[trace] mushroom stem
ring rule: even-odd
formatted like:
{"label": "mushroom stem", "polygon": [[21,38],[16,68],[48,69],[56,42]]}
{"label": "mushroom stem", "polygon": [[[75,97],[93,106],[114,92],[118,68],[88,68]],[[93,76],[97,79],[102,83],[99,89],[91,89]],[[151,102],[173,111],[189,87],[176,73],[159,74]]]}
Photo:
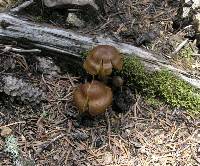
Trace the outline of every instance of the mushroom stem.
{"label": "mushroom stem", "polygon": [[101,81],[105,84],[107,84],[109,79],[109,77],[107,76],[98,75],[98,79]]}

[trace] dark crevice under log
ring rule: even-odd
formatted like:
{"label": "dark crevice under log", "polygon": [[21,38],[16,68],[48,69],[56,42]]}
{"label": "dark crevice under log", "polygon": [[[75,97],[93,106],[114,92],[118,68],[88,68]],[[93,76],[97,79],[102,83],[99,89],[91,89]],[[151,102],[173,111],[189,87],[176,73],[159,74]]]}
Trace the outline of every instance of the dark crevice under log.
{"label": "dark crevice under log", "polygon": [[25,18],[20,18],[19,16],[13,15],[9,13],[0,13],[0,42],[5,44],[15,40],[21,47],[34,49],[35,48],[39,49],[46,53],[52,54],[58,54],[64,56],[72,61],[76,62],[81,61],[81,54],[87,51],[96,45],[105,44],[113,45],[120,50],[120,51],[128,56],[134,56],[138,57],[145,66],[148,71],[153,71],[160,70],[165,68],[171,71],[182,79],[194,86],[200,89],[200,79],[196,78],[192,78],[190,74],[185,71],[178,69],[170,64],[170,62],[163,57],[156,55],[145,50],[126,43],[117,42],[109,38],[105,38],[100,36],[88,36],[67,30],[61,29],[57,27],[52,26],[48,24],[40,24],[32,22]]}

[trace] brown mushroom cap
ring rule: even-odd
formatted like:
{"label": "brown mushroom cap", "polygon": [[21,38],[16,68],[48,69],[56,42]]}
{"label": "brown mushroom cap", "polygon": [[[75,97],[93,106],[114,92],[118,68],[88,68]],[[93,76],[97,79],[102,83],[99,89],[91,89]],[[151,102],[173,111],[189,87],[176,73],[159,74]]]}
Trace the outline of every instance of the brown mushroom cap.
{"label": "brown mushroom cap", "polygon": [[92,75],[98,75],[96,74],[103,76],[110,75],[112,72],[112,67],[116,69],[121,70],[123,65],[122,57],[120,53],[115,47],[108,45],[100,45],[98,46],[97,46],[90,51],[83,65],[85,70]]}
{"label": "brown mushroom cap", "polygon": [[105,112],[107,107],[112,104],[112,93],[111,89],[102,83],[98,81],[93,81],[93,82],[80,85],[74,92],[74,100],[75,104],[80,111],[81,112],[88,112],[90,115],[95,116],[97,115]]}

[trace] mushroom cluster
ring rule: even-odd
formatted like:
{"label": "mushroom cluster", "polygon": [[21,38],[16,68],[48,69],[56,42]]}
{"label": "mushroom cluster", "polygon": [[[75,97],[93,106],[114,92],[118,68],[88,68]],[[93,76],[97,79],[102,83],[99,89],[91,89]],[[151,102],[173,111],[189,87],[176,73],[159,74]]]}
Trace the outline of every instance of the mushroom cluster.
{"label": "mushroom cluster", "polygon": [[[94,116],[104,113],[106,111],[107,107],[111,105],[113,96],[111,88],[110,88],[100,81],[93,80],[91,81],[93,82],[89,83],[82,84],[75,89],[74,94],[74,103],[81,113],[89,113],[89,115]],[[84,69],[90,74],[93,76],[97,75],[101,78],[102,78],[111,74],[112,72],[112,68],[119,70],[121,70],[123,65],[122,56],[118,50],[114,47],[109,45],[101,45],[94,47],[89,53],[83,65]]]}

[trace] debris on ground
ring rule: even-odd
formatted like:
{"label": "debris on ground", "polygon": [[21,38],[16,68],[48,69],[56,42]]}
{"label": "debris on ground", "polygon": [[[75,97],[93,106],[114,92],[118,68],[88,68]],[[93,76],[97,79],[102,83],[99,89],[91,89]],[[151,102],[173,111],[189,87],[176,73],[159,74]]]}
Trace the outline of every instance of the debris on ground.
{"label": "debris on ground", "polygon": [[[97,117],[81,117],[73,101],[73,94],[74,88],[87,79],[76,76],[72,73],[63,72],[53,57],[38,57],[38,49],[29,54],[16,52],[19,48],[16,43],[12,44],[17,48],[12,51],[11,46],[0,44],[0,137],[0,165],[34,165],[65,165],[70,166],[74,165],[123,166],[127,165],[150,166],[164,166],[168,165],[195,166],[200,165],[200,133],[199,128],[200,122],[198,117],[194,117],[187,112],[178,108],[173,108],[154,99],[147,99],[138,93],[132,91],[122,83],[114,89],[113,105],[107,109],[106,113]],[[23,10],[22,14],[26,14],[33,20],[44,23],[48,23],[63,28],[69,28],[93,36],[97,35],[110,36],[116,40],[134,44],[165,56],[173,64],[179,68],[189,71],[196,77],[200,77],[199,40],[199,1],[173,1],[169,0],[165,1],[145,0],[140,1],[132,0],[105,0],[102,6],[97,6],[100,2],[85,0],[83,5],[79,3],[83,8],[74,8],[74,6],[63,8],[64,4],[74,4],[76,1],[52,0],[44,0],[45,6],[41,1],[37,0],[32,4]],[[99,15],[85,15],[83,7],[88,4],[95,9],[101,9]],[[0,12],[15,5],[14,1],[0,1]],[[61,4],[62,8],[50,8]]]}

